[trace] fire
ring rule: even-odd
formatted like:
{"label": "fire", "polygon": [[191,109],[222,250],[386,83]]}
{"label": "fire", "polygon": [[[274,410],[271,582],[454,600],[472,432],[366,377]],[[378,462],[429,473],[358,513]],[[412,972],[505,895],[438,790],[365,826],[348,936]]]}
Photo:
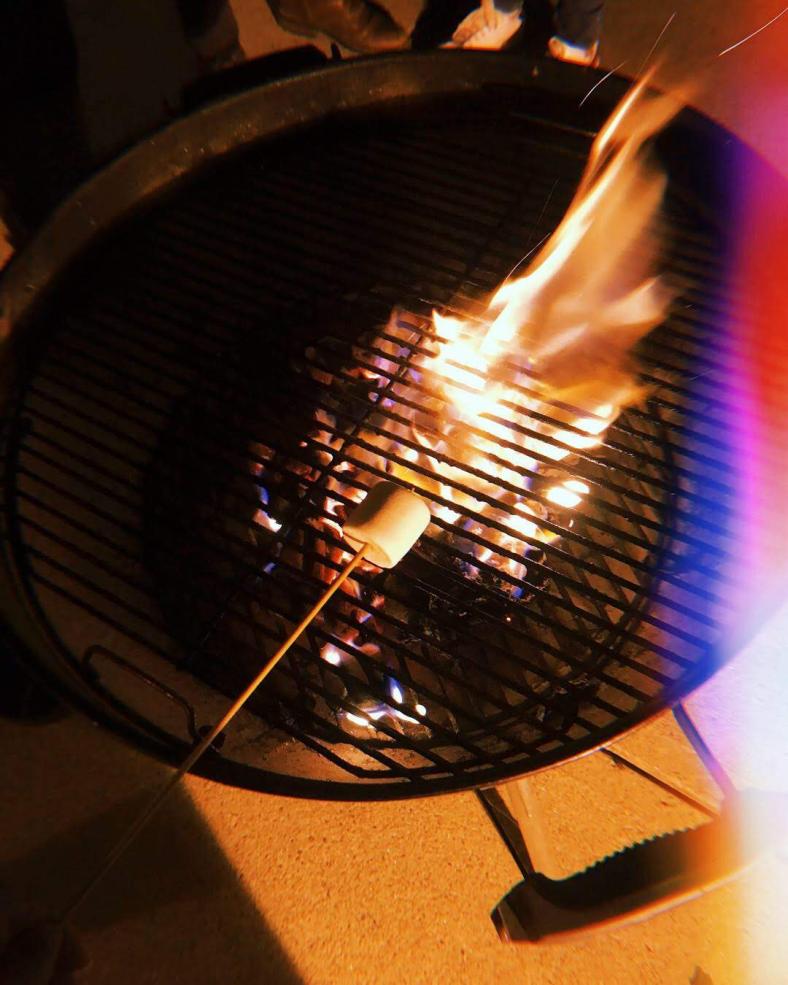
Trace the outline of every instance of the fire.
{"label": "fire", "polygon": [[[658,248],[655,221],[665,185],[664,175],[649,160],[643,144],[674,115],[679,105],[673,97],[649,95],[645,80],[633,88],[596,139],[578,191],[561,224],[523,275],[507,281],[494,293],[481,318],[465,319],[434,313],[432,338],[412,357],[410,377],[427,396],[415,395],[443,425],[437,435],[417,410],[409,412],[411,423],[401,434],[410,441],[388,470],[418,489],[441,497],[435,517],[444,527],[459,525],[489,542],[521,554],[555,538],[555,533],[540,525],[548,504],[574,510],[591,490],[570,474],[539,499],[528,491],[547,462],[559,463],[599,446],[623,408],[643,398],[631,352],[633,345],[663,319],[669,296],[651,270]],[[409,342],[395,318],[372,350],[397,355],[393,337]],[[523,566],[510,558],[498,561],[499,569],[519,578]],[[488,545],[475,550],[477,559],[486,563],[494,551]],[[394,397],[405,397],[408,381],[394,387]],[[378,356],[382,371],[388,361]]]}
{"label": "fire", "polygon": [[341,653],[334,645],[329,643],[324,646],[321,651],[321,658],[333,666],[339,666],[342,662],[342,657]]}
{"label": "fire", "polygon": [[[339,402],[336,414],[320,406],[310,440],[319,445],[318,462],[329,467],[337,451],[340,464],[329,472],[320,516],[310,522],[326,533],[325,551],[339,565],[350,556],[329,542],[340,541],[344,508],[385,472],[426,494],[433,503],[433,521],[427,536],[449,544],[473,559],[463,569],[471,580],[495,570],[513,599],[520,596],[530,554],[559,538],[554,511],[577,511],[592,490],[572,472],[572,456],[598,448],[622,409],[644,398],[631,352],[634,345],[663,319],[670,295],[653,272],[659,245],[656,220],[665,185],[664,175],[651,161],[645,144],[679,109],[676,98],[648,93],[646,79],[634,86],[596,138],[578,190],[562,222],[522,275],[508,279],[495,291],[480,317],[458,317],[434,312],[429,332],[397,311],[372,343],[353,349],[359,366],[341,372],[369,386],[370,411],[362,427],[350,434]],[[371,728],[379,721],[420,726],[428,708],[390,677],[387,697],[343,714],[357,728]],[[353,616],[358,629],[336,633],[350,649],[377,646],[360,642],[361,627],[371,614],[358,605]],[[322,649],[323,660],[336,667],[352,665],[353,656],[328,642]],[[349,581],[345,587],[347,612],[360,597],[359,584]],[[320,366],[309,370],[320,384],[329,387],[335,377]],[[277,524],[264,501],[260,521],[273,531]]]}
{"label": "fire", "polygon": [[589,487],[584,483],[578,480],[567,480],[560,485],[551,487],[546,494],[548,500],[551,502],[569,509],[575,508],[582,500],[583,495],[589,493]]}

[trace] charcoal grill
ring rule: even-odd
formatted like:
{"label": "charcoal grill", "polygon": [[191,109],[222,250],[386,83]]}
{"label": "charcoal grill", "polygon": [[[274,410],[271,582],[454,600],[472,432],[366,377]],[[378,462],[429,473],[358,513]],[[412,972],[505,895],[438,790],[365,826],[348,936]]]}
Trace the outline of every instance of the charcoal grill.
{"label": "charcoal grill", "polygon": [[[577,108],[589,85],[586,74],[509,56],[430,52],[329,66],[226,98],[171,126],[109,167],[67,201],[5,276],[2,299],[10,333],[4,441],[5,580],[14,600],[3,606],[24,659],[91,715],[166,761],[177,762],[322,588],[318,573],[337,569],[330,536],[315,529],[326,481],[380,439],[404,411],[395,398],[373,428],[358,371],[390,341],[383,383],[389,395],[431,333],[430,310],[476,315],[489,292],[557,225],[579,179],[591,141],[626,84],[611,78]],[[531,544],[517,578],[472,557],[470,543],[445,540],[446,523],[437,518],[409,558],[393,573],[359,575],[355,642],[345,640],[343,611],[305,636],[198,769],[214,779],[261,790],[340,799],[405,797],[485,786],[569,759],[607,742],[690,693],[730,653],[738,615],[726,589],[736,572],[732,525],[737,487],[731,461],[724,333],[727,201],[716,178],[725,165],[727,135],[687,110],[660,139],[656,149],[670,176],[663,212],[671,237],[666,267],[677,296],[667,320],[636,353],[650,396],[611,426],[601,447],[533,470],[528,495],[553,540]],[[552,468],[582,479],[592,492],[572,515],[550,505],[541,485]],[[332,410],[322,438],[309,437],[319,408]],[[349,657],[337,666],[320,657],[327,643]],[[391,469],[366,462],[367,477],[385,477]]]}

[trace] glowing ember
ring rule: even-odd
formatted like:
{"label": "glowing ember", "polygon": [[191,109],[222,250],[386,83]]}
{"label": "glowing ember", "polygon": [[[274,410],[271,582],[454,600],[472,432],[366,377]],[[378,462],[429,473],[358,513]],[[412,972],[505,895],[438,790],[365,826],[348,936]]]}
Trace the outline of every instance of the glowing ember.
{"label": "glowing ember", "polygon": [[588,493],[589,487],[584,483],[577,480],[569,480],[560,485],[552,487],[547,491],[546,498],[551,502],[565,508],[574,508],[581,502],[584,494]]}
{"label": "glowing ember", "polygon": [[[282,524],[269,514],[268,510],[269,504],[269,497],[265,487],[260,486],[260,496],[262,508],[258,510],[254,518],[254,522],[258,525],[274,533],[278,533],[281,528]],[[256,474],[259,469],[254,469]]]}
{"label": "glowing ember", "polygon": [[[371,703],[358,710],[363,713],[344,712],[345,719],[354,725],[364,728],[372,728],[376,722],[387,719],[393,724],[397,722],[404,723],[419,727],[421,723],[415,718],[407,714],[399,708],[381,703]],[[402,690],[396,682],[391,680],[389,690],[393,701],[399,704],[403,704],[404,698]],[[415,708],[418,714],[426,717],[427,709],[423,704],[416,704]]]}
{"label": "glowing ember", "polygon": [[339,666],[342,661],[342,656],[339,650],[332,644],[326,644],[321,651],[321,658],[333,666]]}

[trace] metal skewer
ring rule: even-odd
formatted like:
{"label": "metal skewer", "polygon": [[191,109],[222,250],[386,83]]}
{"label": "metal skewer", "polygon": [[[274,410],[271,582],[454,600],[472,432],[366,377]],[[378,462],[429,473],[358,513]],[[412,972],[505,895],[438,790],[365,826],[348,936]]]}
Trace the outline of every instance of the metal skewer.
{"label": "metal skewer", "polygon": [[286,640],[268,660],[254,678],[234,701],[222,717],[192,750],[177,769],[154,795],[110,851],[103,857],[95,871],[61,912],[59,920],[66,922],[125,851],[156,812],[181,779],[208,749],[216,738],[226,727],[258,687],[270,673],[356,568],[363,559],[363,555],[369,544],[363,543],[352,558]]}

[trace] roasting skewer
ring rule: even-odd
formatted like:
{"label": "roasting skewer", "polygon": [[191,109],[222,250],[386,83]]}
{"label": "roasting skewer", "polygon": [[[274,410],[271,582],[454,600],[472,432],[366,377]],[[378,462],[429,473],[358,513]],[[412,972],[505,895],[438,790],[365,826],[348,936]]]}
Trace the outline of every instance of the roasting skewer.
{"label": "roasting skewer", "polygon": [[425,501],[414,493],[389,481],[377,483],[349,515],[343,529],[345,538],[355,551],[354,555],[289,636],[269,659],[221,718],[189,753],[182,763],[141,811],[60,914],[60,921],[64,923],[68,920],[150,820],[181,779],[196,763],[230,722],[364,559],[381,568],[392,568],[404,557],[425,530],[430,520],[430,511]]}

